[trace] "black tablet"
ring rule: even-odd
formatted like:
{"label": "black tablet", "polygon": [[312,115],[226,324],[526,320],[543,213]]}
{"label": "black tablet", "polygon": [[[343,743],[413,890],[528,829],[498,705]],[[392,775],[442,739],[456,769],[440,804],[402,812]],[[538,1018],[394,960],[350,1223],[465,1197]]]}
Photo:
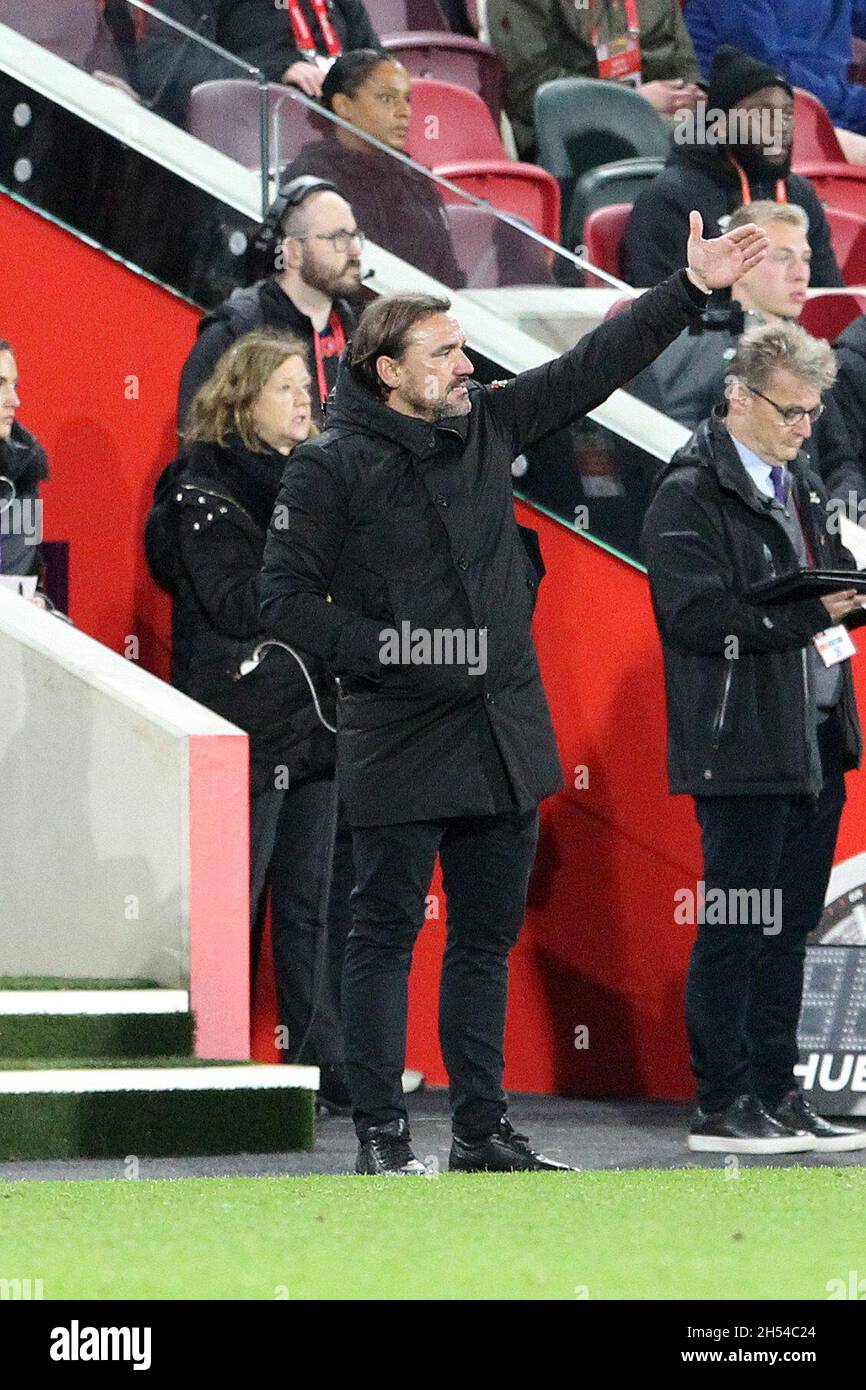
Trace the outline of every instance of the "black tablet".
{"label": "black tablet", "polygon": [[852,589],[866,594],[866,571],[833,570],[812,568],[801,568],[764,582],[747,590],[743,596],[748,602],[759,605],[768,605],[816,599],[835,592]]}

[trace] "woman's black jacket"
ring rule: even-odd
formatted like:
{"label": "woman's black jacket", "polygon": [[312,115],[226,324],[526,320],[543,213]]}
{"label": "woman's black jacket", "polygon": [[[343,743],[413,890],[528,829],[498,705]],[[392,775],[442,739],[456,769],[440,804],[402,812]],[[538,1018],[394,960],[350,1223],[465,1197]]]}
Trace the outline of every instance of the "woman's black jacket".
{"label": "woman's black jacket", "polygon": [[[174,533],[180,556],[173,600],[172,645],[172,681],[178,688],[249,733],[252,791],[313,778],[332,775],[334,766],[334,736],[320,721],[303,672],[292,656],[277,647],[268,649],[256,670],[239,679],[239,667],[267,635],[259,626],[259,576],[266,535],[283,470],[291,461],[278,452],[252,453],[237,439],[228,439],[226,448],[210,443],[195,443],[179,469],[172,497],[177,509]],[[325,719],[334,724],[333,683],[316,659],[299,652],[315,686]]]}

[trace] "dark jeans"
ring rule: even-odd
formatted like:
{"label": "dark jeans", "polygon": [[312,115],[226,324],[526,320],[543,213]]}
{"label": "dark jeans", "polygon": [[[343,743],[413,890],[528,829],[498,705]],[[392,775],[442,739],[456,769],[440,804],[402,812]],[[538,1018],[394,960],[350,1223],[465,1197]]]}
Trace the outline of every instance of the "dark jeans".
{"label": "dark jeans", "polygon": [[[345,945],[351,923],[350,896],[354,881],[350,831],[341,813],[338,818],[333,867],[327,849],[334,794],[333,779],[307,781],[286,790],[269,789],[250,797],[251,829],[251,981],[255,980],[265,916],[266,890],[270,886],[272,945],[279,1021],[289,1034],[282,1058],[315,1065],[344,1067],[344,1053],[340,1009],[340,983]],[[328,957],[321,966],[321,897],[328,878]],[[295,1055],[313,1010],[317,961],[320,965],[321,983],[313,1024],[299,1059]]]}
{"label": "dark jeans", "polygon": [[527,889],[537,843],[538,814],[529,812],[359,828],[352,830],[357,884],[352,896],[353,926],[347,943],[343,982],[343,1012],[347,1068],[357,1134],[363,1139],[369,1127],[407,1116],[400,1083],[405,1060],[409,968],[414,944],[424,919],[425,901],[438,851],[448,907],[447,940],[441,978],[438,1036],[449,1077],[454,1133],[467,1140],[491,1134],[506,1111],[506,1098],[502,1089],[503,1041],[507,995],[508,956],[523,923]]}
{"label": "dark jeans", "polygon": [[723,1109],[741,1093],[751,1092],[771,1111],[796,1083],[793,1070],[798,1058],[797,1029],[801,1007],[806,937],[820,923],[845,796],[839,729],[834,715],[818,729],[824,777],[820,796],[735,796],[696,798],[696,813],[702,832],[705,884],[709,902],[710,889],[766,890],[765,905],[780,908],[780,922],[751,924],[700,924],[692,952],[686,990],[686,1019],[699,1105],[706,1113]]}

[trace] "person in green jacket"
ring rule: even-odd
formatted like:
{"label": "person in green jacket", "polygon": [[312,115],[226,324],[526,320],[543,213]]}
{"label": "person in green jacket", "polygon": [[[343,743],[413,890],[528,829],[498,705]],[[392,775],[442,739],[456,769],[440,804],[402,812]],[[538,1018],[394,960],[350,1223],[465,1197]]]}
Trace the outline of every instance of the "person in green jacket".
{"label": "person in green jacket", "polygon": [[536,89],[544,82],[563,77],[589,77],[630,82],[662,116],[672,116],[682,108],[694,108],[700,94],[701,71],[677,0],[487,0],[487,18],[491,43],[501,55],[506,73],[505,105],[521,157],[530,157],[534,146],[533,105]]}

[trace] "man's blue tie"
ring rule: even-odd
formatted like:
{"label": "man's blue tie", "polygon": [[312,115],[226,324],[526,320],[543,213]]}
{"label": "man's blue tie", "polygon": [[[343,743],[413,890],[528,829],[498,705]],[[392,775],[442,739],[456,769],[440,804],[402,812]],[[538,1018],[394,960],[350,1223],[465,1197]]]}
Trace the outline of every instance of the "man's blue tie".
{"label": "man's blue tie", "polygon": [[784,478],[784,469],[780,466],[773,466],[770,470],[775,498],[784,508],[786,505],[786,492]]}

